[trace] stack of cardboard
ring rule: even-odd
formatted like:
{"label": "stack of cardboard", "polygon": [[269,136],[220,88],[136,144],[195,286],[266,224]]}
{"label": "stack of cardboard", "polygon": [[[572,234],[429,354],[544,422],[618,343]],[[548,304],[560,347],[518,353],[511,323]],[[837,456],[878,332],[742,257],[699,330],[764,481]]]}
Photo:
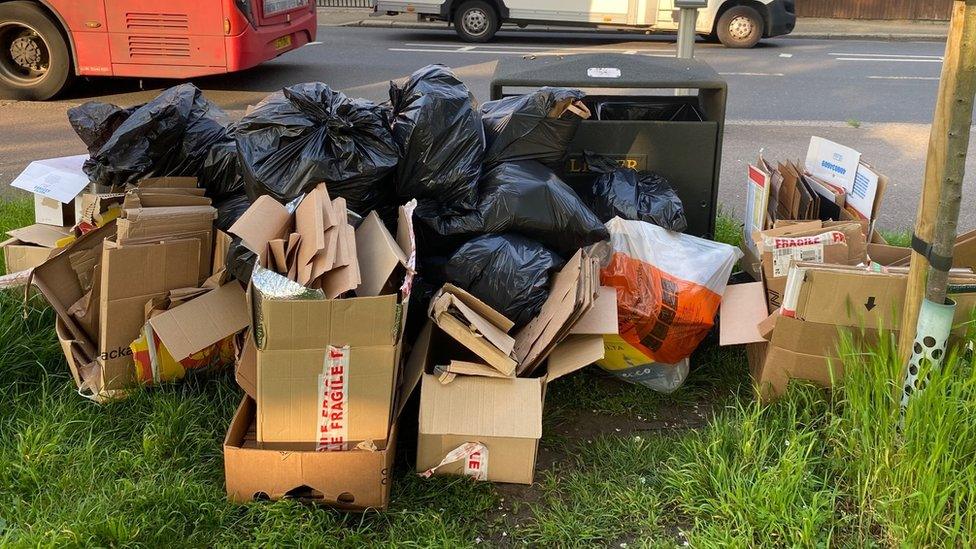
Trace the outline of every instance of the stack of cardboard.
{"label": "stack of cardboard", "polygon": [[447,284],[433,298],[429,311],[431,319],[418,340],[410,360],[426,373],[422,379],[417,459],[417,470],[423,474],[467,475],[483,480],[529,484],[533,481],[538,442],[542,434],[542,413],[546,384],[604,357],[604,335],[617,333],[616,294],[613,288],[600,288],[598,263],[581,250],[553,278],[550,293],[538,316],[515,334],[508,334],[514,324],[469,293]]}
{"label": "stack of cardboard", "polygon": [[[63,251],[36,267],[32,273],[32,280],[57,313],[56,330],[80,392],[98,400],[124,395],[127,390],[140,385],[132,354],[131,344],[142,336],[152,304],[178,290],[197,287],[214,273],[214,210],[196,187],[196,181],[147,180],[126,195],[118,219],[91,230],[64,247]],[[198,342],[176,344],[183,336],[204,328],[227,334],[240,330],[241,314],[233,309],[245,306],[243,291],[235,281],[214,295],[231,296],[219,302],[221,308],[205,310],[194,316],[194,322],[157,328],[156,334],[162,341],[174,343],[173,357],[177,360],[201,350],[193,346]],[[198,308],[211,300],[188,300],[170,311],[184,313],[183,307]],[[211,288],[221,285],[219,276],[211,281]]]}
{"label": "stack of cardboard", "polygon": [[325,185],[320,185],[304,197],[293,213],[269,197],[260,197],[230,230],[257,256],[249,287],[251,331],[239,352],[236,378],[247,394],[231,424],[224,445],[227,488],[230,499],[243,502],[256,498],[309,497],[343,508],[386,508],[389,496],[389,479],[396,438],[396,420],[419,376],[401,368],[402,337],[412,280],[414,249],[411,219],[412,203],[400,209],[396,238],[373,211],[354,228],[342,199],[330,200]]}
{"label": "stack of cardboard", "polygon": [[[722,301],[720,345],[746,345],[751,373],[763,399],[768,400],[783,395],[790,379],[801,379],[829,387],[844,374],[839,354],[841,328],[849,331],[856,341],[869,343],[898,332],[907,280],[907,263],[911,249],[890,246],[873,228],[888,179],[866,164],[853,149],[815,137],[811,141],[804,168],[793,162],[779,163],[775,169],[760,156],[759,165],[749,166],[748,209],[742,246],[745,256],[740,266],[758,282],[729,286]],[[976,232],[958,238],[955,254],[954,283],[970,284],[976,281]],[[976,294],[954,294],[959,306],[960,323],[976,303]]]}

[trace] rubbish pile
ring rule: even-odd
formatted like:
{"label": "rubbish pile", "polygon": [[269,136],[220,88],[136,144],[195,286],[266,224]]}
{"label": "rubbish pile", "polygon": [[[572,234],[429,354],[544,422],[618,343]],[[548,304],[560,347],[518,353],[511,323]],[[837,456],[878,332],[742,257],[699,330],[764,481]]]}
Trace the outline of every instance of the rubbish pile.
{"label": "rubbish pile", "polygon": [[[99,402],[125,397],[133,391],[231,367],[244,395],[224,439],[227,490],[230,500],[308,498],[346,509],[384,508],[389,504],[391,472],[397,441],[411,423],[399,421],[416,386],[420,385],[416,469],[422,476],[453,474],[500,482],[532,483],[547,384],[594,362],[621,379],[666,392],[676,390],[689,374],[689,358],[709,332],[740,250],[683,233],[688,224],[680,196],[661,173],[634,169],[627,161],[586,153],[589,171],[567,174],[569,149],[599,103],[573,88],[547,88],[479,105],[465,85],[445,66],[431,65],[392,85],[387,105],[351,98],[320,83],[297,84],[270,95],[234,123],[190,84],[171,88],[144,105],[128,108],[89,103],[71,110],[68,117],[90,154],[35,162],[12,184],[35,193],[37,224],[13,231],[3,248],[9,275],[0,284],[20,280],[36,286],[56,311],[56,331],[80,393]],[[865,243],[836,252],[848,263],[863,257]],[[855,242],[856,223],[829,228]]]}
{"label": "rubbish pile", "polygon": [[[816,136],[811,139],[805,161],[768,162],[761,156],[748,171],[741,268],[757,282],[728,286],[722,302],[720,345],[746,344],[751,373],[764,401],[783,395],[790,380],[801,379],[829,387],[843,376],[839,354],[840,327],[848,327],[854,339],[870,343],[888,332],[898,332],[904,302],[911,249],[889,245],[875,227],[889,179],[865,161],[858,151]],[[955,325],[964,328],[975,305],[976,231],[958,237],[950,280],[950,292],[959,305]]]}

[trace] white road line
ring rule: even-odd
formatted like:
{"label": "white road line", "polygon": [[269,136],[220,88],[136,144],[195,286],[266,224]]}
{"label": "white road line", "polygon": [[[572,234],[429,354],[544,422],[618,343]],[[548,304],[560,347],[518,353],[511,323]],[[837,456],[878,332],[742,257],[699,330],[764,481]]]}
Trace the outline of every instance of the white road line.
{"label": "white road line", "polygon": [[460,48],[459,47],[458,51],[469,51],[473,50],[477,48],[477,46],[465,46]]}
{"label": "white road line", "polygon": [[793,56],[793,54],[786,53],[783,53],[779,54],[779,57],[784,58],[792,58]]}
{"label": "white road line", "polygon": [[896,58],[923,59],[932,59],[943,60],[943,56],[933,55],[920,55],[898,54],[863,53],[827,53],[831,56],[850,57],[873,57]]}
{"label": "white road line", "polygon": [[850,128],[849,122],[821,120],[758,120],[748,119],[742,120],[730,119],[725,122],[725,126],[775,127],[806,127],[823,128],[827,127],[832,128]]}
{"label": "white road line", "polygon": [[[641,52],[650,51],[663,53],[670,52],[675,52],[674,48],[645,48],[641,49],[625,48],[604,48],[599,46],[559,47],[550,48],[545,46],[507,46],[499,44],[487,44],[480,46],[465,46],[471,48],[486,48],[494,50],[512,50],[567,51],[590,51],[598,53],[606,52],[623,53],[634,51]],[[411,42],[407,42],[402,45],[413,48],[446,48],[457,49],[458,46],[451,44],[428,44]]]}
{"label": "white road line", "polygon": [[938,81],[940,77],[933,77],[911,76],[868,76],[867,78],[871,79],[888,80],[909,80],[932,81]]}
{"label": "white road line", "polygon": [[942,59],[917,59],[895,58],[861,58],[835,57],[835,61],[859,61],[882,62],[919,62],[942,63]]}
{"label": "white road line", "polygon": [[[451,49],[399,48],[388,48],[388,51],[395,52],[412,52],[429,53],[452,54],[471,54],[494,55],[524,55],[547,56],[570,55],[583,52],[595,52],[592,50],[553,50],[545,51],[541,50],[535,51],[506,51]],[[642,56],[671,58],[674,55],[662,54],[642,54]]]}
{"label": "white road line", "polygon": [[321,45],[324,43],[320,41],[314,41],[306,44],[306,45],[310,46]]}
{"label": "white road line", "polygon": [[729,76],[753,76],[776,77],[782,77],[785,75],[782,73],[775,73],[753,72],[719,72],[718,75]]}

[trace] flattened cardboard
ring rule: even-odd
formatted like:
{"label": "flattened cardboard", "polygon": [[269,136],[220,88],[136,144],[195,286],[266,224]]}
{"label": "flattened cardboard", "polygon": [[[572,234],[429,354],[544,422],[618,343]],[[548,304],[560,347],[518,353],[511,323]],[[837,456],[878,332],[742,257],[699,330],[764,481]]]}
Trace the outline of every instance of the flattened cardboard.
{"label": "flattened cardboard", "polygon": [[728,285],[722,297],[720,312],[720,346],[760,343],[766,341],[759,329],[759,324],[768,317],[767,305],[763,286],[761,282],[741,284]]}
{"label": "flattened cardboard", "polygon": [[159,338],[175,360],[179,361],[246,328],[250,321],[245,294],[237,281],[231,282],[154,317],[148,321],[155,334]]}
{"label": "flattened cardboard", "polygon": [[356,296],[375,296],[384,293],[394,292],[399,289],[390,285],[391,279],[398,267],[407,267],[407,258],[376,212],[372,211],[355,230],[357,256],[362,276],[362,281],[356,289]]}
{"label": "flattened cardboard", "polygon": [[488,365],[480,363],[456,360],[451,360],[448,364],[435,366],[435,370],[441,383],[449,383],[455,379],[458,375],[465,376],[469,375],[496,378],[510,378],[496,369]]}
{"label": "flattened cardboard", "polygon": [[145,304],[152,299],[174,289],[195,286],[200,272],[200,245],[198,240],[190,239],[151,244],[122,246],[107,241],[103,250],[101,265],[98,358],[102,371],[104,389],[121,389],[134,385],[136,381],[129,343],[138,338],[145,321]]}
{"label": "flattened cardboard", "polygon": [[617,291],[615,287],[609,287],[601,286],[591,309],[578,320],[569,331],[569,335],[595,335],[618,334],[619,330],[617,314]]}
{"label": "flattened cardboard", "polygon": [[21,228],[8,231],[7,234],[25,244],[31,244],[42,247],[49,248],[53,248],[57,247],[58,242],[66,237],[71,236],[72,232],[71,227],[58,227],[50,225],[40,224],[35,224]]}
{"label": "flattened cardboard", "polygon": [[232,226],[229,231],[232,235],[239,237],[245,245],[262,259],[266,257],[266,244],[271,240],[282,238],[291,231],[292,215],[286,208],[270,196],[264,195],[256,200]]}
{"label": "flattened cardboard", "polygon": [[447,284],[431,299],[430,315],[438,327],[478,356],[487,363],[507,376],[513,375],[518,364],[512,355],[516,340],[506,333],[511,326],[510,321],[464,290]]}
{"label": "flattened cardboard", "polygon": [[173,240],[194,239],[198,241],[200,257],[195,263],[199,266],[198,283],[209,277],[212,271],[213,237],[213,221],[216,216],[216,209],[210,206],[186,206],[180,207],[140,208],[123,210],[123,215],[117,221],[118,228],[116,241],[121,246],[152,243]]}
{"label": "flattened cardboard", "polygon": [[179,189],[194,189],[198,188],[198,179],[193,177],[163,176],[165,177],[159,177],[145,178],[139,181],[138,186],[141,189],[156,189],[160,188]]}
{"label": "flattened cardboard", "polygon": [[570,335],[555,346],[548,358],[547,381],[552,381],[581,369],[604,358],[606,349],[603,335]]}

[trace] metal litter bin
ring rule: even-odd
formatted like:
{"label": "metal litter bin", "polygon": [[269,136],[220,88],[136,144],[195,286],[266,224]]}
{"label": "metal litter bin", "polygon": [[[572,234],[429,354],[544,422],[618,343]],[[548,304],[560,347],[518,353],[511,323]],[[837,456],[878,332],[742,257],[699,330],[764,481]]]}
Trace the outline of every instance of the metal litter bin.
{"label": "metal litter bin", "polygon": [[701,61],[625,54],[589,54],[566,56],[529,56],[498,61],[491,83],[491,100],[519,94],[545,86],[579,88],[587,92],[586,103],[592,114],[591,118],[582,122],[561,173],[567,183],[579,191],[589,186],[596,176],[586,170],[582,152],[588,151],[610,156],[626,166],[661,173],[671,182],[683,202],[688,222],[687,234],[710,238],[714,235],[728,84],[709,66]]}

